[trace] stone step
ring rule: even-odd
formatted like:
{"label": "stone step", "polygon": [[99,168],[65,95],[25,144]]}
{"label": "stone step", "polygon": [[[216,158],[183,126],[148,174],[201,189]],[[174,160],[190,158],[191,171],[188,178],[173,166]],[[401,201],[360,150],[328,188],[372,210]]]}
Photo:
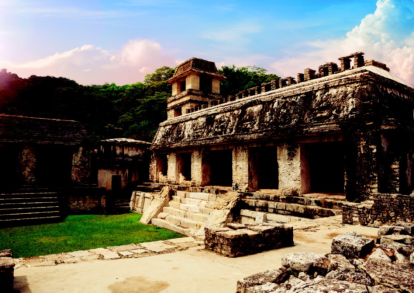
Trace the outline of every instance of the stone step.
{"label": "stone step", "polygon": [[261,201],[256,203],[255,207],[250,205],[250,209],[262,212],[265,212],[277,214],[288,215],[309,218],[328,217],[342,214],[342,210],[333,209],[325,208],[318,206],[311,206],[298,204],[275,202],[265,202]]}
{"label": "stone step", "polygon": [[181,203],[179,202],[173,201],[169,201],[169,207],[175,208],[176,209],[180,209],[180,207]]}
{"label": "stone step", "polygon": [[244,201],[251,206],[256,205],[264,205],[269,202],[298,204],[310,206],[317,206],[325,208],[336,209],[342,209],[342,206],[345,201],[323,198],[313,198],[298,196],[292,196],[274,195],[255,193],[252,194],[254,195],[243,198]]}
{"label": "stone step", "polygon": [[183,204],[192,205],[200,207],[212,209],[215,207],[216,203],[211,201],[206,201],[197,199],[189,198],[181,198],[180,201]]}
{"label": "stone step", "polygon": [[190,229],[181,227],[171,223],[166,220],[161,219],[157,218],[153,218],[151,221],[152,224],[162,228],[170,230],[178,233],[184,235],[191,237],[192,236],[196,233],[195,232]]}
{"label": "stone step", "polygon": [[205,222],[206,222],[209,217],[208,215],[196,213],[189,212],[177,209],[170,207],[164,207],[163,210],[163,212],[171,215],[183,218],[187,218],[191,220],[204,223]]}
{"label": "stone step", "polygon": [[192,199],[194,199],[206,201],[216,201],[216,196],[215,194],[207,193],[194,192],[190,192],[188,197]]}
{"label": "stone step", "polygon": [[201,222],[194,221],[187,218],[184,218],[171,215],[169,215],[164,219],[171,223],[180,227],[192,229],[198,231],[203,225],[203,223]]}
{"label": "stone step", "polygon": [[43,205],[41,206],[54,205],[59,204],[59,201],[25,201],[23,202],[0,202],[0,209],[6,207],[21,207],[34,206]]}
{"label": "stone step", "polygon": [[17,218],[9,219],[11,218],[5,219],[0,219],[0,223],[18,222],[21,221],[34,221],[39,220],[37,221],[48,220],[57,220],[61,219],[61,216],[57,215],[53,215],[51,216],[42,216],[22,218]]}
{"label": "stone step", "polygon": [[284,223],[288,223],[302,221],[311,221],[313,220],[301,217],[299,217],[276,214],[273,213],[259,212],[249,210],[245,210],[243,208],[240,212],[241,218],[241,223],[244,224],[248,224],[255,223],[256,217],[260,214],[265,214],[266,216],[266,220],[267,222],[272,221],[270,222]]}
{"label": "stone step", "polygon": [[210,215],[210,214],[213,210],[213,209],[202,207],[197,206],[188,204],[179,204],[179,209],[185,211],[193,212],[194,213],[199,213],[203,214]]}

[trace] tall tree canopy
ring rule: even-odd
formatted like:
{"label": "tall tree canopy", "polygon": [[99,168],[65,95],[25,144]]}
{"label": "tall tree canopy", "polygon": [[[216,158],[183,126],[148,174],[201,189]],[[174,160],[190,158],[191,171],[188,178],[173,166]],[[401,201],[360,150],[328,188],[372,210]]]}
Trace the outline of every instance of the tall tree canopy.
{"label": "tall tree canopy", "polygon": [[[166,119],[166,99],[171,96],[172,89],[167,80],[173,76],[174,68],[164,66],[155,70],[153,74],[147,74],[144,81],[128,85],[118,86],[114,83],[110,84],[86,86],[80,85],[74,81],[66,78],[46,76],[47,77],[32,76],[26,79],[21,78],[4,69],[0,70],[0,113],[16,114],[37,117],[77,120],[85,125],[91,140],[118,137],[128,137],[142,140],[151,141],[156,132],[159,123]],[[221,93],[226,96],[269,81],[278,77],[273,74],[266,74],[266,69],[255,67],[238,67],[234,66],[225,66],[218,71],[228,78],[221,83]]]}

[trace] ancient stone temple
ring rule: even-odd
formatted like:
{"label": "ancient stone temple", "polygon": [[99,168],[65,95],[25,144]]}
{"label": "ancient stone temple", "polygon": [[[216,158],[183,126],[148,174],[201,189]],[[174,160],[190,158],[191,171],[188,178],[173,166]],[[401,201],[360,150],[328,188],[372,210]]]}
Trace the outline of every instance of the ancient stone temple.
{"label": "ancient stone temple", "polygon": [[[224,97],[220,96],[219,80],[224,78],[218,74],[213,62],[193,58],[179,65],[174,76],[170,81],[173,85],[173,94],[167,101],[168,119],[161,123],[151,146],[153,152],[150,169],[150,180],[161,186],[168,185],[183,191],[205,191],[212,187],[242,192],[249,210],[296,215],[319,206],[319,212],[311,211],[310,215],[324,216],[332,214],[323,208],[334,207],[340,210],[342,205],[327,205],[330,198],[345,198],[349,201],[374,199],[386,194],[411,194],[413,187],[413,168],[414,89],[392,74],[385,64],[372,60],[364,61],[364,53],[357,52],[348,56],[339,58],[340,64],[332,62],[321,65],[316,71],[309,68],[295,77],[281,78],[241,92],[235,96]],[[307,202],[302,208],[281,206],[276,203],[281,201],[302,204]],[[322,203],[309,202],[307,195],[324,195]],[[261,192],[268,195],[256,195]]]}
{"label": "ancient stone temple", "polygon": [[9,115],[0,115],[0,156],[1,160],[0,169],[0,226],[12,224],[32,224],[38,221],[59,220],[63,214],[69,211],[75,212],[92,210],[99,211],[105,205],[104,194],[93,182],[92,169],[92,152],[93,148],[86,143],[86,130],[79,122],[66,120],[39,118]]}

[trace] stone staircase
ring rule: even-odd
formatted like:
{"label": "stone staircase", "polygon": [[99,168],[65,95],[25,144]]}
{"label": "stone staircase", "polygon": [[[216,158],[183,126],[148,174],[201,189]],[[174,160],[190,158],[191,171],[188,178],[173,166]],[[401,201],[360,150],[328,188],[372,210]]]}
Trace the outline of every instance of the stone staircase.
{"label": "stone staircase", "polygon": [[0,227],[17,226],[21,225],[36,224],[50,222],[56,222],[61,220],[61,215],[59,193],[51,191],[26,191],[24,192],[20,192],[0,193]]}
{"label": "stone staircase", "polygon": [[335,199],[329,199],[329,197],[318,197],[294,196],[284,196],[264,194],[254,193],[249,196],[243,198],[246,208],[241,210],[241,222],[246,223],[253,222],[258,217],[265,217],[265,221],[286,222],[315,219],[325,217],[329,217],[343,214],[342,213],[342,204],[347,201]]}
{"label": "stone staircase", "polygon": [[209,193],[191,192],[177,191],[176,196],[169,202],[169,206],[163,208],[163,212],[159,214],[157,218],[152,219],[152,224],[156,225],[163,228],[168,229],[187,236],[203,236],[205,231],[198,232],[203,227],[215,205],[216,195]]}

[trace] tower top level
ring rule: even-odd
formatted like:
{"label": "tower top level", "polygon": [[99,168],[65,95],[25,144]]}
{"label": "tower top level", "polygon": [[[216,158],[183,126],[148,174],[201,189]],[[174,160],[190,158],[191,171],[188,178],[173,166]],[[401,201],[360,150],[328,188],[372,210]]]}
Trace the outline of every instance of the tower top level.
{"label": "tower top level", "polygon": [[219,80],[223,80],[226,78],[221,74],[219,73],[214,62],[198,58],[193,57],[185,61],[178,65],[176,70],[172,78],[168,80],[169,83],[173,83],[178,80],[183,78],[193,73],[200,75],[206,75],[210,76]]}
{"label": "tower top level", "polygon": [[214,62],[209,61],[193,57],[180,64],[177,68],[172,78],[167,81],[172,84],[172,95],[167,101],[167,115],[169,119],[198,110],[219,104],[223,98],[220,94],[220,81],[226,79],[223,75],[219,73]]}

